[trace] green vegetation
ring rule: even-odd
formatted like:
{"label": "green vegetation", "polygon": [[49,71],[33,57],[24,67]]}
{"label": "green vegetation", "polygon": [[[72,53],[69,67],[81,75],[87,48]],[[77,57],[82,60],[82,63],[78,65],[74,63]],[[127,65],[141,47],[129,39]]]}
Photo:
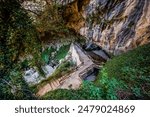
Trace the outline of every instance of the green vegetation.
{"label": "green vegetation", "polygon": [[95,100],[97,99],[101,99],[102,95],[103,94],[101,89],[97,87],[91,82],[84,82],[79,90],[75,90],[69,89],[71,90],[63,89],[59,89],[48,93],[40,99],[45,99],[56,100],[54,99],[59,100],[77,100],[81,99],[79,100],[95,99]]}
{"label": "green vegetation", "polygon": [[[40,42],[37,34],[35,29],[32,24],[32,22],[28,16],[26,11],[21,7],[20,3],[16,0],[2,0],[4,1],[0,1],[0,93],[0,99],[31,99],[33,98],[32,94],[29,89],[28,85],[27,85],[22,77],[22,71],[24,68],[28,63],[28,61],[24,62],[24,64],[22,63],[23,61],[24,60],[20,61],[20,58],[25,58],[29,55],[33,56],[32,66],[33,65],[41,66],[40,65],[40,57],[39,57],[41,48]],[[39,58],[38,60],[35,61],[35,58]]]}
{"label": "green vegetation", "polygon": [[106,99],[150,99],[150,57],[149,53],[150,49],[150,44],[147,44],[136,49],[123,54],[117,57],[115,57],[111,60],[106,63],[103,69],[100,73],[96,82],[96,84],[104,89],[106,97]]}
{"label": "green vegetation", "polygon": [[63,14],[65,7],[61,5],[54,2],[56,1],[51,1],[51,4],[46,4],[46,5],[43,11],[36,17],[36,21],[34,23],[39,33],[41,41],[45,43],[50,42],[50,43],[59,42],[71,42],[77,40],[81,40],[79,39],[83,38],[83,37],[73,30],[69,28],[66,26],[66,22],[64,20],[64,14]]}
{"label": "green vegetation", "polygon": [[34,86],[32,86],[32,89],[36,92],[39,88],[43,86],[49,82],[51,82],[51,81],[59,78],[70,73],[71,73],[71,72],[73,68],[73,63],[69,61],[66,61],[62,63],[55,71],[48,79],[42,81],[38,84]]}
{"label": "green vegetation", "polygon": [[48,63],[51,59],[52,57],[51,56],[52,52],[55,52],[57,50],[52,47],[48,47],[50,48],[46,48],[42,53],[41,55],[42,57],[42,61],[43,59],[44,63]]}
{"label": "green vegetation", "polygon": [[71,68],[73,65],[71,62],[67,61],[63,62],[56,70],[52,75],[52,76],[48,77],[50,78],[46,80],[50,81],[48,80],[50,80],[59,78],[63,76],[71,70]]}
{"label": "green vegetation", "polygon": [[[68,5],[66,9],[62,6],[57,4],[47,4],[44,10],[41,14],[38,14],[34,22],[31,19],[28,15],[27,11],[22,8],[21,4],[22,0],[1,0],[0,3],[0,99],[36,99],[33,94],[40,88],[47,83],[69,74],[73,71],[73,66],[72,62],[68,61],[63,62],[49,78],[36,85],[31,88],[28,85],[24,80],[23,75],[25,69],[29,67],[36,67],[40,73],[44,76],[41,66],[48,64],[50,60],[58,61],[62,59],[67,55],[70,45],[65,45],[61,47],[57,52],[55,48],[46,48],[42,53],[42,45],[50,43],[57,43],[65,42],[70,43],[75,41],[80,43],[84,43],[83,37],[75,32],[75,31],[68,28],[69,27],[77,31],[83,26],[85,18],[81,17],[82,11],[82,6],[87,4],[90,0],[85,0],[86,3],[78,4],[78,7],[76,7],[78,1],[72,2],[72,5]],[[48,93],[40,99],[112,99],[150,99],[150,44],[146,44],[148,45],[141,46],[133,50],[116,57],[112,57],[113,59],[108,61],[102,69],[101,69],[96,81],[94,82],[84,82],[81,87],[77,90],[67,90],[59,89]],[[100,30],[104,30],[107,26],[111,26],[114,21],[121,21],[127,18],[127,16],[123,17],[122,14],[113,17],[112,20],[104,20],[104,14],[111,12],[115,5],[119,4],[123,0],[110,0],[106,6],[97,8],[97,13],[93,14],[86,18],[87,22],[92,25],[94,22],[98,24],[103,24]],[[132,22],[127,26],[130,28],[136,24]],[[54,51],[55,55],[51,56]],[[108,5],[110,9],[106,9]]]}
{"label": "green vegetation", "polygon": [[50,92],[41,98],[44,99],[112,99],[110,100],[119,99],[150,99],[150,57],[149,53],[150,49],[150,44],[149,44],[142,46],[121,55],[113,58],[113,59],[108,61],[100,72],[97,79],[94,83],[84,82],[80,89],[76,90],[65,90],[61,89]]}
{"label": "green vegetation", "polygon": [[[52,82],[51,81],[59,78],[70,73],[73,69],[73,65],[74,66],[72,62],[70,61],[65,61],[61,64],[60,64],[58,68],[56,68],[55,72],[48,78],[42,81],[38,84],[33,86],[31,86],[31,88],[33,92],[37,92],[38,89],[43,86],[48,82]],[[42,60],[45,62],[43,63],[47,63],[51,61],[52,60],[54,60],[56,62],[62,59],[64,59],[68,52],[70,47],[70,44],[66,45],[64,45],[60,47],[58,51],[56,51],[56,49],[52,47],[48,48],[45,49],[42,53]],[[51,56],[52,52],[56,52],[54,56],[53,57]],[[45,75],[43,74],[41,73],[41,75]]]}
{"label": "green vegetation", "polygon": [[70,31],[66,26],[62,17],[62,6],[54,3],[52,1],[52,4],[47,4],[44,10],[40,15],[41,16],[38,16],[36,20],[35,25],[40,34],[41,40],[44,42],[50,41],[52,42],[56,41],[54,42],[66,41],[66,37],[71,37],[70,32]]}
{"label": "green vegetation", "polygon": [[58,60],[58,61],[64,58],[65,58],[65,57],[67,54],[70,48],[70,43],[69,45],[65,45],[60,47],[54,58],[54,60]]}
{"label": "green vegetation", "polygon": [[[57,62],[62,59],[64,59],[68,52],[70,48],[70,44],[66,45],[62,45],[57,52],[56,48],[51,47],[47,48],[43,51],[41,55],[43,62],[47,64],[48,63],[52,60],[56,61]],[[52,53],[55,52],[55,53],[52,57]]]}
{"label": "green vegetation", "polygon": [[[4,0],[0,2],[0,57],[0,99],[33,99],[35,98],[28,85],[24,80],[22,75],[25,69],[29,67],[37,67],[41,74],[44,75],[41,66],[46,63],[48,63],[51,53],[54,52],[54,48],[49,48],[42,52],[41,39],[44,43],[43,34],[47,40],[53,39],[57,39],[59,43],[63,37],[67,43],[69,38],[73,40],[76,39],[80,40],[80,35],[76,35],[75,32],[70,30],[64,25],[62,16],[61,15],[61,6],[56,5],[48,5],[43,13],[36,20],[35,24],[33,26],[33,22],[25,9],[23,9],[19,0]],[[48,79],[54,79],[63,75],[70,72],[72,63],[66,63],[66,62],[60,66],[52,76],[52,77]],[[59,60],[65,57],[69,49],[69,45],[65,46],[62,46],[56,55],[55,60]]]}

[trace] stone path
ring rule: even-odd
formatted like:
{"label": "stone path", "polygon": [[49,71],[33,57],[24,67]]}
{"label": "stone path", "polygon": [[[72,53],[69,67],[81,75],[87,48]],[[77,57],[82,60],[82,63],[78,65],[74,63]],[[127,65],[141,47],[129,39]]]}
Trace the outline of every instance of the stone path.
{"label": "stone path", "polygon": [[38,96],[42,96],[48,92],[59,88],[59,87],[64,81],[67,77],[68,76],[64,76],[56,80],[54,80],[48,83],[41,88],[39,90],[36,95]]}
{"label": "stone path", "polygon": [[39,90],[37,94],[38,96],[42,96],[48,92],[59,88],[62,89],[78,89],[80,86],[82,82],[81,75],[82,74],[86,73],[88,70],[93,69],[94,66],[96,66],[90,58],[86,54],[82,49],[81,47],[75,44],[73,45],[80,58],[80,62],[81,64],[77,66],[77,67],[74,72],[57,80],[53,81],[50,83],[48,83]]}
{"label": "stone path", "polygon": [[89,66],[93,66],[94,64],[93,62],[84,52],[78,45],[74,45],[75,48],[77,52],[81,59],[82,65],[81,63],[80,67],[78,67],[76,71],[71,74],[70,73],[70,77],[64,81],[64,82],[60,87],[60,88],[65,89],[70,89],[70,88],[74,89],[78,89],[80,86],[82,82],[82,80],[80,76],[80,73],[85,72],[87,72],[87,69],[91,67]]}

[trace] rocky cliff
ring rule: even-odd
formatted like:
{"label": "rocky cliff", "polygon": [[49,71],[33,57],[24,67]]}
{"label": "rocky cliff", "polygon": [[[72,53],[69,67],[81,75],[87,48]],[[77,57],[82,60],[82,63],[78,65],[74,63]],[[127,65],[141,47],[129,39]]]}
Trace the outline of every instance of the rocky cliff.
{"label": "rocky cliff", "polygon": [[68,27],[72,28],[84,36],[90,41],[94,42],[103,48],[107,51],[112,53],[116,55],[126,51],[130,49],[136,48],[137,46],[145,44],[150,42],[150,0],[74,0],[76,1],[72,2],[67,5],[63,15],[65,20]]}

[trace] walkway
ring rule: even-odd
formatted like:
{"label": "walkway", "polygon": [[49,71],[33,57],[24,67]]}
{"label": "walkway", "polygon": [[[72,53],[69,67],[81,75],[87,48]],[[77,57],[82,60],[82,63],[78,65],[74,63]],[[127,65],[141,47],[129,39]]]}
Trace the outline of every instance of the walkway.
{"label": "walkway", "polygon": [[95,65],[96,68],[96,66],[93,62],[86,54],[82,49],[81,47],[75,44],[74,45],[73,44],[74,48],[78,54],[79,58],[80,58],[80,62],[81,64],[77,66],[77,67],[74,72],[57,80],[53,81],[50,83],[48,83],[39,90],[37,94],[38,96],[42,96],[48,92],[59,88],[62,89],[78,89],[80,86],[82,82],[81,75],[87,72],[89,71],[87,70],[93,69]]}

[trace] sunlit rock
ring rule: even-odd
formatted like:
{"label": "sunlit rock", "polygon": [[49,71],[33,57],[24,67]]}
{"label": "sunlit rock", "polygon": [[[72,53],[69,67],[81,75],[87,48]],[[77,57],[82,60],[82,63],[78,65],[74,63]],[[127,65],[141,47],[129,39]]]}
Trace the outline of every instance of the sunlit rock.
{"label": "sunlit rock", "polygon": [[39,83],[40,81],[49,77],[54,71],[55,69],[50,66],[50,65],[46,65],[42,67],[43,70],[45,74],[45,78],[43,76],[42,77],[38,71],[32,68],[28,69],[30,70],[25,71],[24,76],[25,81],[29,84],[32,85]]}
{"label": "sunlit rock", "polygon": [[[84,0],[78,4],[79,0],[75,0],[75,2],[69,5],[66,9],[70,8],[70,14],[69,12],[65,12],[65,16],[67,23],[68,27],[72,28],[88,39],[86,40],[91,40],[95,42],[95,43],[103,48],[108,52],[112,53],[116,55],[120,54],[136,47],[150,42],[150,1],[148,0],[89,0],[89,2],[86,1],[88,0]],[[82,10],[79,10],[79,7],[82,7]],[[83,4],[86,3],[88,4]]]}

